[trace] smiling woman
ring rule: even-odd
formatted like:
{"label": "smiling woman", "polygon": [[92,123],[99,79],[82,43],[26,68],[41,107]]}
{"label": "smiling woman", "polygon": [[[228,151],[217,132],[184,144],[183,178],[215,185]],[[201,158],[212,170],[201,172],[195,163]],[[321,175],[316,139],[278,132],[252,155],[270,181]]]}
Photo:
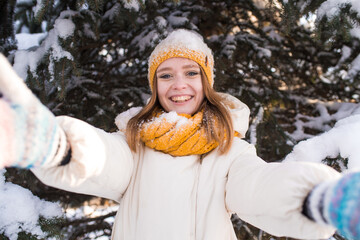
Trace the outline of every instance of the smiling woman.
{"label": "smiling woman", "polygon": [[[173,32],[156,47],[149,58],[149,64],[148,79],[152,94],[148,104],[136,115],[128,122],[126,132],[127,141],[131,150],[136,152],[139,145],[141,145],[144,141],[139,134],[139,127],[142,123],[151,121],[161,113],[174,111],[180,114],[185,114],[188,118],[197,119],[201,115],[199,124],[202,130],[198,134],[204,137],[203,142],[213,146],[200,153],[206,153],[211,151],[213,147],[217,147],[220,153],[226,153],[230,148],[236,133],[234,130],[231,116],[228,108],[232,101],[227,102],[225,98],[218,93],[213,88],[213,67],[214,65],[212,52],[203,41],[202,37],[193,32],[182,30],[178,30]],[[173,148],[179,149],[180,146],[173,147],[168,146],[171,153]],[[165,150],[158,146],[153,149],[160,150]],[[210,142],[216,141],[215,146]],[[182,154],[189,151],[180,151]],[[195,130],[189,134],[195,134]],[[184,140],[186,137],[180,137]]]}
{"label": "smiling woman", "polygon": [[174,111],[178,113],[185,113],[191,115],[198,111],[204,99],[204,92],[202,84],[202,78],[200,68],[198,64],[190,59],[182,58],[170,58],[160,64],[156,73],[157,81],[157,89],[159,101],[161,105],[167,112]]}

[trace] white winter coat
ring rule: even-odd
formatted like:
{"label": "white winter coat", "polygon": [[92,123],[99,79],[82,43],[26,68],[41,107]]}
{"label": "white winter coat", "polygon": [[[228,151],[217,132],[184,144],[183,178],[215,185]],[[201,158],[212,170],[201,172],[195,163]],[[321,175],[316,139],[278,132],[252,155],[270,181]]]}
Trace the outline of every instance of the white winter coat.
{"label": "white winter coat", "polygon": [[[46,184],[65,190],[108,198],[119,202],[119,208],[113,228],[112,239],[125,240],[235,240],[236,238],[230,218],[232,213],[236,213],[243,220],[275,236],[287,236],[304,239],[328,239],[334,232],[333,228],[316,224],[302,215],[301,210],[304,199],[313,187],[324,180],[339,177],[337,172],[323,164],[305,163],[266,163],[256,155],[255,147],[236,137],[230,151],[225,155],[220,155],[216,149],[203,158],[198,155],[175,157],[145,147],[137,153],[132,153],[127,145],[124,134],[120,132],[111,134],[95,128],[84,122],[68,117],[59,117],[58,119],[70,142],[72,150],[72,158],[69,164],[63,166],[53,163],[49,166],[32,170],[36,176]],[[235,107],[231,112],[235,129],[244,136],[248,126],[249,110],[243,103],[232,97]],[[125,125],[119,120],[117,125]]]}

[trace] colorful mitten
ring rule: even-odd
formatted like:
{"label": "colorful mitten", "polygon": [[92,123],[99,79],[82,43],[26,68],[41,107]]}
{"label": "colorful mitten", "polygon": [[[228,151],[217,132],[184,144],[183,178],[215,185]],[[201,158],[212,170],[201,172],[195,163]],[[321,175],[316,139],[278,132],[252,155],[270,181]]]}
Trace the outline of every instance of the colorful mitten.
{"label": "colorful mitten", "polygon": [[26,86],[22,79],[18,77],[5,57],[0,54],[0,168],[11,166],[26,168],[48,164],[54,161],[59,161],[66,153],[66,138],[64,132],[59,126],[54,116],[31,92]]}
{"label": "colorful mitten", "polygon": [[304,214],[313,220],[319,223],[329,224],[337,228],[339,233],[348,239],[360,239],[360,172],[354,172],[343,175],[339,180],[333,181],[325,182],[315,187],[307,198],[304,207]]}

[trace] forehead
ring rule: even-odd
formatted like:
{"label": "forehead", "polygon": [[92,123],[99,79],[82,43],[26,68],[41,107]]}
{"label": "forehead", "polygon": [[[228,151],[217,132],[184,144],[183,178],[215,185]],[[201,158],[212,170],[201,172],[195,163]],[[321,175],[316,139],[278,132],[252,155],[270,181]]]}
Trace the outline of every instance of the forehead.
{"label": "forehead", "polygon": [[176,57],[174,58],[170,58],[166,60],[159,65],[158,70],[160,70],[164,68],[175,68],[180,67],[178,68],[187,67],[199,67],[199,66],[196,62],[192,60],[187,58]]}

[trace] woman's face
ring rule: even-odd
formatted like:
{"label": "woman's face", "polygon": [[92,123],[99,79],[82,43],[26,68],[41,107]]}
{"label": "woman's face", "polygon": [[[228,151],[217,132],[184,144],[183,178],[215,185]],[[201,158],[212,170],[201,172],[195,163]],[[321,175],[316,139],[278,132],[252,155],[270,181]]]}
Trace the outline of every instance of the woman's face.
{"label": "woman's face", "polygon": [[192,115],[198,110],[204,99],[204,94],[201,76],[200,66],[195,61],[185,58],[170,58],[161,63],[156,71],[157,83],[157,92],[160,104],[167,112],[174,111],[178,113],[184,113]]}

